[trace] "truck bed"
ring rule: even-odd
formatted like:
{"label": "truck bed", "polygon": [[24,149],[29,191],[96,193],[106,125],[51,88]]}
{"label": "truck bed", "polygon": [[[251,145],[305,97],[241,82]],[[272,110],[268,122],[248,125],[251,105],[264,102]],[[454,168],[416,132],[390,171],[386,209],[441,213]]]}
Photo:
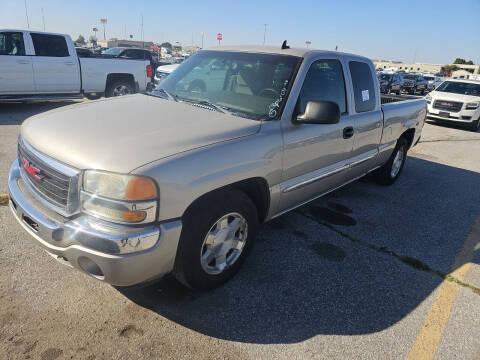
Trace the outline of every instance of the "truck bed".
{"label": "truck bed", "polygon": [[409,100],[420,99],[424,96],[407,95],[381,94],[381,104],[393,103],[396,102]]}

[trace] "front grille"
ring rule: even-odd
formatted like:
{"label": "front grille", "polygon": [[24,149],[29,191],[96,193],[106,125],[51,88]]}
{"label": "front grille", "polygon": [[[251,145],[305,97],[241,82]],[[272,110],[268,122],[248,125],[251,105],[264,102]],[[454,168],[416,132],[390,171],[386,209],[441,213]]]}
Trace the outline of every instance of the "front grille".
{"label": "front grille", "polygon": [[21,141],[19,141],[18,149],[22,178],[30,184],[44,199],[68,213],[71,202],[69,199],[71,195],[70,189],[74,182],[72,177],[61,172],[51,166],[37,156]]}
{"label": "front grille", "polygon": [[458,112],[462,109],[463,103],[459,102],[450,101],[442,100],[435,100],[433,106],[433,108],[452,112]]}

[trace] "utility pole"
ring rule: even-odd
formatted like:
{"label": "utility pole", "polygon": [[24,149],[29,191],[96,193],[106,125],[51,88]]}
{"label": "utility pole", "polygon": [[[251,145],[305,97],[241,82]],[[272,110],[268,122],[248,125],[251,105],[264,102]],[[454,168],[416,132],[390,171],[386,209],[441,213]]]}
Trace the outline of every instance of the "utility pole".
{"label": "utility pole", "polygon": [[42,6],[41,10],[42,16],[43,27],[43,31],[45,31],[45,23],[44,10]]}
{"label": "utility pole", "polygon": [[263,45],[265,45],[266,41],[266,33],[268,24],[264,24],[264,32],[263,41]]}
{"label": "utility pole", "polygon": [[204,37],[205,33],[203,31],[201,34],[201,46],[202,50],[204,46]]}
{"label": "utility pole", "polygon": [[25,10],[25,12],[27,25],[28,30],[30,28],[29,25],[29,21],[27,7],[27,2],[28,1],[24,0]]}

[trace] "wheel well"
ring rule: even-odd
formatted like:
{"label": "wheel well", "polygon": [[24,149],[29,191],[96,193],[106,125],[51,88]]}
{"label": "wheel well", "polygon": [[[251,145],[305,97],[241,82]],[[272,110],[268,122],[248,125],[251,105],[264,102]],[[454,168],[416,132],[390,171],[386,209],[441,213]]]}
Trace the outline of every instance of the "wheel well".
{"label": "wheel well", "polygon": [[201,196],[191,203],[183,215],[187,214],[198,205],[212,196],[217,196],[223,192],[228,192],[229,189],[234,188],[243,192],[251,199],[256,207],[260,224],[264,221],[268,213],[270,202],[270,196],[268,184],[264,178],[257,177],[244,180],[221,187],[205,194]]}
{"label": "wheel well", "polygon": [[415,129],[409,129],[405,132],[400,136],[403,137],[408,141],[408,147],[409,149],[412,145],[414,138],[415,133]]}
{"label": "wheel well", "polygon": [[117,81],[122,80],[128,81],[132,86],[132,87],[136,87],[135,86],[134,78],[132,74],[118,73],[112,73],[107,75],[105,92],[107,90],[110,85]]}

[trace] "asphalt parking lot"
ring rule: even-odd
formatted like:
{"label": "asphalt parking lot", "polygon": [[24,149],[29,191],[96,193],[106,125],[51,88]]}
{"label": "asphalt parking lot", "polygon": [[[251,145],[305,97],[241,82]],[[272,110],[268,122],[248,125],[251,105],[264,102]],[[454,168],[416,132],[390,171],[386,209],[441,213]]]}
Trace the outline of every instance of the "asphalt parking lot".
{"label": "asphalt parking lot", "polygon": [[[10,213],[8,206],[0,207],[0,358],[5,359],[394,359],[480,359],[480,151],[480,134],[457,127],[427,123],[421,141],[411,152],[402,175],[396,184],[390,187],[378,186],[368,179],[363,179],[263,226],[251,255],[238,275],[223,287],[207,293],[195,293],[184,289],[169,277],[158,284],[142,289],[122,289],[109,286],[58,263],[34,244]],[[6,193],[9,164],[16,158],[16,144],[20,123],[29,116],[69,103],[62,102],[45,104],[0,104],[0,194]]]}

